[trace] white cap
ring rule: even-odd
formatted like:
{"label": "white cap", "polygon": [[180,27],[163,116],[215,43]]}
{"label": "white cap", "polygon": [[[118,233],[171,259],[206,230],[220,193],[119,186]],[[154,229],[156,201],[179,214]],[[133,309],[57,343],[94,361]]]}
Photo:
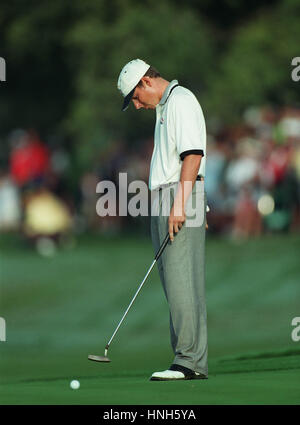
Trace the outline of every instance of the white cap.
{"label": "white cap", "polygon": [[117,86],[120,91],[125,98],[123,104],[122,111],[126,110],[130,102],[134,92],[135,88],[141,79],[145,74],[150,67],[150,65],[140,59],[135,59],[126,64],[121,71],[118,80]]}

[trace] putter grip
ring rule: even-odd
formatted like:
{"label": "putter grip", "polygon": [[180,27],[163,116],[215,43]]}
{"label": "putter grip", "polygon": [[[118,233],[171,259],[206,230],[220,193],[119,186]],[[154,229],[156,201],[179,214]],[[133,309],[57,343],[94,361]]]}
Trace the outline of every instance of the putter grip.
{"label": "putter grip", "polygon": [[157,261],[163,252],[170,239],[170,237],[169,233],[168,233],[165,238],[161,246],[155,256],[155,260]]}

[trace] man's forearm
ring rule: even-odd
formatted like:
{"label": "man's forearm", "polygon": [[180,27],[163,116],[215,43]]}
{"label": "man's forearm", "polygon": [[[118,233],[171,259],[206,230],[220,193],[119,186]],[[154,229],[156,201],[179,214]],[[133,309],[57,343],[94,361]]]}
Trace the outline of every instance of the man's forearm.
{"label": "man's forearm", "polygon": [[174,208],[183,208],[184,213],[184,207],[189,197],[195,182],[198,174],[202,156],[200,155],[187,155],[184,159],[181,170],[180,180],[180,184],[176,193],[174,201]]}
{"label": "man's forearm", "polygon": [[182,165],[180,178],[180,182],[175,196],[173,205],[170,212],[169,221],[169,233],[172,242],[174,239],[174,233],[177,233],[181,228],[185,220],[185,205],[191,193],[198,174],[202,156],[200,155],[189,155],[185,157]]}

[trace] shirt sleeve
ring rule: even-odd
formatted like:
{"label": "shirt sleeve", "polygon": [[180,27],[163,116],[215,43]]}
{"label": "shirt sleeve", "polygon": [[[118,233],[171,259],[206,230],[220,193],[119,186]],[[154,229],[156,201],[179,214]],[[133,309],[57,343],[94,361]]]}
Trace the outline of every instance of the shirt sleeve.
{"label": "shirt sleeve", "polygon": [[203,114],[201,108],[196,99],[195,99],[190,96],[182,96],[175,99],[174,106],[174,112],[173,116],[174,120],[175,135],[176,147],[179,155],[182,161],[188,154],[198,154],[204,156],[205,144],[204,136],[205,132],[205,126]]}

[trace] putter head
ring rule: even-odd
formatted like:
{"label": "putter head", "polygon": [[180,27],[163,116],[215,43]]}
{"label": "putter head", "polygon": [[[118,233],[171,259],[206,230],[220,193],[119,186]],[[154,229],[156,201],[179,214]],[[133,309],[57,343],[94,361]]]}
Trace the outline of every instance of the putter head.
{"label": "putter head", "polygon": [[89,355],[88,354],[88,359],[92,361],[101,362],[111,362],[111,360],[106,356]]}

